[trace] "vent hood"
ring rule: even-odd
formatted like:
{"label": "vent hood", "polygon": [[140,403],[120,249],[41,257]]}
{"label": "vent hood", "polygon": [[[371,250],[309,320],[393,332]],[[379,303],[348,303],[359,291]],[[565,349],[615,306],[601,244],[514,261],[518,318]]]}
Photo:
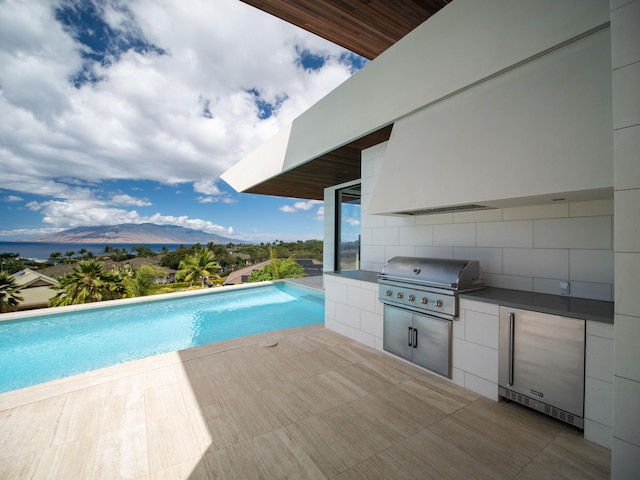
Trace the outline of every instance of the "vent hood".
{"label": "vent hood", "polygon": [[411,215],[541,204],[557,201],[580,201],[611,197],[613,184],[612,88],[610,60],[610,31],[606,28],[586,36],[432,104],[395,121],[368,208],[368,214]]}

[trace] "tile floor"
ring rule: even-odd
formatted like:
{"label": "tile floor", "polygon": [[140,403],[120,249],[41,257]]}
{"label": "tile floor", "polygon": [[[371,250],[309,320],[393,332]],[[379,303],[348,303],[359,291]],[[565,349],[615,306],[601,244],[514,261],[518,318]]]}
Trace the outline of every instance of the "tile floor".
{"label": "tile floor", "polygon": [[581,434],[571,427],[514,404],[487,400],[429,373],[315,325],[233,340],[150,358],[0,395],[0,478],[122,479],[364,479],[601,479],[609,477],[610,451],[583,440]]}

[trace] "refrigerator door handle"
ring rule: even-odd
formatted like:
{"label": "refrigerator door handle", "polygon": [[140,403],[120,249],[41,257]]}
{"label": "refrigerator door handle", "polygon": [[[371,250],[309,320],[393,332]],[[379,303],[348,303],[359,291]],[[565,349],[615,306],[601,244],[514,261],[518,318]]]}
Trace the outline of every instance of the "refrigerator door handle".
{"label": "refrigerator door handle", "polygon": [[418,331],[415,327],[414,329],[414,335],[413,344],[413,348],[417,348],[418,344]]}
{"label": "refrigerator door handle", "polygon": [[515,328],[515,313],[509,313],[509,343],[508,352],[509,356],[508,361],[508,386],[512,386],[514,383],[514,350]]}
{"label": "refrigerator door handle", "polygon": [[412,343],[413,339],[413,329],[412,327],[408,327],[408,346],[411,347],[414,345]]}

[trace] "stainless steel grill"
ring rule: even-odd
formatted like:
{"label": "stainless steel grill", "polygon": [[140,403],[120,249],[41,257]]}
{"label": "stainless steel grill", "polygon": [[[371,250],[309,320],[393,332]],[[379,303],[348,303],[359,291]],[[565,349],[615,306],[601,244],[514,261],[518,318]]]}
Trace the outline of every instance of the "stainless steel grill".
{"label": "stainless steel grill", "polygon": [[458,293],[484,288],[478,261],[405,257],[395,257],[389,260],[378,276],[379,290],[379,299],[384,305],[384,318],[383,349],[451,379],[452,372],[451,355],[452,337],[452,322],[458,315]]}
{"label": "stainless steel grill", "polygon": [[384,303],[394,304],[406,308],[412,308],[445,318],[452,319],[458,315],[457,293],[483,289],[483,282],[479,262],[474,260],[465,260],[430,258],[408,257],[397,256],[389,260],[378,276],[379,290],[379,299]]}

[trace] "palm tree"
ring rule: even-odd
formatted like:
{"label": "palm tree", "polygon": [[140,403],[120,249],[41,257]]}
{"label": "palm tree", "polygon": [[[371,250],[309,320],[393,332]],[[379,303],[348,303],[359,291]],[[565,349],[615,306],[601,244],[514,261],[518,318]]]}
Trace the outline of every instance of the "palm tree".
{"label": "palm tree", "polygon": [[58,251],[54,251],[56,252],[52,252],[49,256],[49,261],[55,265],[59,262],[62,257],[62,253]]}
{"label": "palm tree", "polygon": [[58,306],[87,303],[122,298],[125,294],[125,289],[122,281],[122,277],[116,274],[103,270],[101,263],[94,261],[87,261],[85,262],[79,262],[72,272],[64,276],[60,280],[60,286],[56,288],[59,292],[50,300],[51,306]]}
{"label": "palm tree", "polygon": [[204,288],[206,278],[220,279],[220,277],[216,272],[220,267],[215,260],[214,254],[209,249],[199,248],[194,254],[187,256],[184,260],[180,261],[178,271],[176,275],[178,279],[188,281],[191,286],[194,280],[200,279]]}
{"label": "palm tree", "polygon": [[71,263],[72,258],[76,253],[77,252],[71,250],[64,253],[65,257],[67,257],[66,263]]}
{"label": "palm tree", "polygon": [[23,298],[17,294],[20,292],[20,287],[17,285],[13,276],[9,275],[5,272],[0,272],[0,313],[4,313],[14,311],[17,307],[19,303]]}

